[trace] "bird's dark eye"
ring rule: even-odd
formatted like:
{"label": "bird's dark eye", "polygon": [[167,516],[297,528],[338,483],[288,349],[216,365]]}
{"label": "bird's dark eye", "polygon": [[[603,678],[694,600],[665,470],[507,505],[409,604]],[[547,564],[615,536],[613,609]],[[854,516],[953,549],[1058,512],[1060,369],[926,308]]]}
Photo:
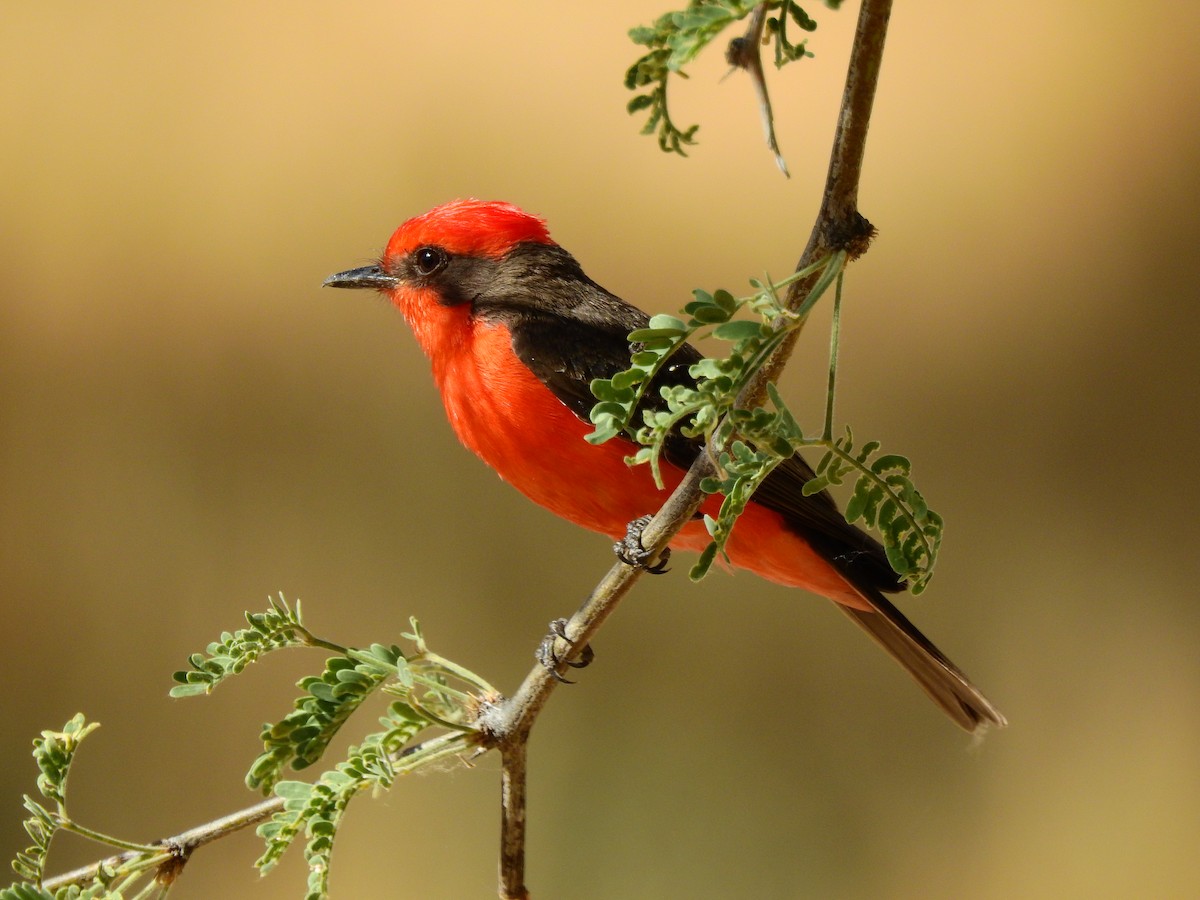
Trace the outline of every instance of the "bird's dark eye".
{"label": "bird's dark eye", "polygon": [[412,255],[414,267],[417,273],[422,276],[428,276],[432,275],[444,267],[448,261],[447,253],[442,248],[433,246],[419,247]]}

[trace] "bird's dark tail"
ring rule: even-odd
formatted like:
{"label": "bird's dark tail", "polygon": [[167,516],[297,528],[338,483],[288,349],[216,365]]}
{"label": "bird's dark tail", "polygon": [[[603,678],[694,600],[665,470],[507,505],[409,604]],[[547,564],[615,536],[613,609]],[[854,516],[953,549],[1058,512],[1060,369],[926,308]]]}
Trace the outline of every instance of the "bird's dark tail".
{"label": "bird's dark tail", "polygon": [[990,726],[1004,727],[1006,719],[951,661],[944,656],[901,612],[877,591],[860,589],[859,593],[873,608],[869,611],[836,604],[840,609],[865,630],[911,675],[921,687],[959,726],[972,733],[981,734]]}

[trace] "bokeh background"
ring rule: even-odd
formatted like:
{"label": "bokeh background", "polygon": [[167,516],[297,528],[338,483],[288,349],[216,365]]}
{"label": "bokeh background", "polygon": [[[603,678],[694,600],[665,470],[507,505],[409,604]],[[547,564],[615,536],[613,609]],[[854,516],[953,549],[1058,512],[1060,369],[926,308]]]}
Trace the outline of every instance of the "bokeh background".
{"label": "bokeh background", "polygon": [[[102,723],[71,776],[76,814],[98,827],[146,840],[248,804],[241,779],[263,721],[280,717],[320,653],[273,657],[206,700],[168,701],[171,671],[276,591],[301,600],[315,629],[347,644],[393,639],[416,614],[435,648],[513,690],[549,618],[570,612],[611,561],[608,544],[533,507],[455,443],[416,345],[396,313],[370,296],[320,290],[325,275],[370,260],[400,220],[457,195],[510,199],[543,216],[596,280],[654,312],[677,310],[694,286],[742,288],[751,274],[790,271],[816,211],[856,9],[818,14],[815,58],[770,77],[791,181],[781,178],[764,148],[750,86],[710,52],[672,96],[678,121],[703,123],[690,160],[662,155],[624,111],[623,70],[637,55],[624,33],[665,9],[648,2],[423,5],[364,1],[335,4],[7,2],[0,25],[0,293],[0,608],[4,623],[0,851],[22,847],[20,793],[34,789],[29,739],[81,710]],[[1198,6],[1079,2],[1011,7],[900,3],[889,39],[860,200],[881,236],[848,280],[839,417],[915,460],[918,483],[949,524],[938,579],[904,609],[995,698],[1013,724],[975,747],[829,605],[745,575],[644,579],[602,635],[596,665],[551,701],[531,744],[530,883],[540,898],[1189,897],[1200,891],[1200,681],[1196,493],[1198,314]],[[490,897],[495,890],[498,772],[492,759],[407,780],[380,802],[356,801],[334,860],[336,896]],[[196,855],[177,896],[297,897],[304,888],[300,854],[265,881],[250,868],[258,842],[245,834]],[[813,326],[784,388],[811,423],[821,415],[826,342]],[[90,860],[94,851],[64,839],[55,869]]]}

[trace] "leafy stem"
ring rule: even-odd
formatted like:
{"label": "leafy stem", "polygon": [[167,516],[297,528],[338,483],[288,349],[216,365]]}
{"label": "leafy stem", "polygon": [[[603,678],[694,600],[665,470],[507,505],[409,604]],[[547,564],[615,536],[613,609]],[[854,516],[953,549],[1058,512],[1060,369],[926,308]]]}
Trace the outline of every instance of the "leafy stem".
{"label": "leafy stem", "polygon": [[[819,493],[854,472],[857,481],[845,514],[851,523],[860,519],[879,532],[890,565],[919,594],[931,577],[941,536],[942,521],[928,506],[909,478],[910,462],[894,453],[874,458],[880,444],[871,441],[855,454],[851,432],[835,440],[833,433],[843,275],[851,253],[841,248],[821,257],[782,282],[751,280],[756,292],[736,300],[728,291],[694,291],[694,300],[684,307],[687,321],[671,316],[655,316],[646,327],[629,335],[635,346],[630,368],[591,385],[598,402],[590,415],[596,427],[588,439],[597,443],[622,434],[640,446],[629,462],[649,464],[656,483],[662,488],[661,456],[675,436],[703,440],[716,471],[701,481],[703,492],[723,496],[717,516],[705,515],[705,523],[713,539],[690,574],[701,579],[724,549],[737,520],[757,488],[798,449],[817,447],[826,451],[812,479],[804,486],[805,494]],[[820,438],[806,437],[772,383],[766,388],[771,407],[742,408],[738,404],[762,371],[804,325],[815,303],[835,285],[824,421]],[[732,344],[725,358],[704,358],[688,368],[695,383],[659,387],[657,403],[649,392],[655,380],[683,343],[710,330],[712,336]],[[811,279],[810,291],[793,312],[781,302],[779,292],[802,279]],[[733,318],[743,307],[756,314],[751,319]]]}
{"label": "leafy stem", "polygon": [[[429,681],[430,686],[438,686],[444,690],[451,690],[445,686],[443,676],[449,675],[471,686],[476,694],[497,694],[498,690],[476,673],[430,650],[425,640],[418,621],[414,618],[410,618],[411,632],[406,632],[401,636],[413,642],[416,650],[406,658],[414,677],[422,676],[426,671],[436,673],[437,681]],[[472,695],[460,692],[451,692],[464,699]]]}
{"label": "leafy stem", "polygon": [[779,68],[811,55],[804,40],[795,45],[789,40],[787,31],[789,19],[805,32],[814,31],[817,25],[794,0],[769,0],[759,3],[748,0],[690,0],[686,8],[661,15],[652,25],[630,29],[631,41],[647,50],[627,70],[624,81],[626,89],[640,92],[627,103],[629,114],[648,113],[642,134],[655,134],[661,150],[687,156],[684,147],[694,145],[698,125],[679,128],[668,113],[668,88],[674,77],[687,78],[684,67],[689,64],[728,27],[744,19],[757,9],[774,13],[766,18],[764,42],[773,43],[775,67]]}
{"label": "leafy stem", "polygon": [[53,838],[60,831],[68,831],[97,842],[138,856],[139,860],[150,857],[156,862],[140,864],[133,876],[148,866],[161,864],[171,853],[164,848],[117,838],[86,826],[74,820],[67,810],[67,788],[69,772],[80,743],[98,727],[98,723],[87,723],[82,714],[77,714],[59,731],[44,731],[33,743],[33,755],[40,772],[37,784],[40,793],[49,806],[26,795],[23,804],[30,815],[23,824],[33,844],[17,854],[12,864],[14,871],[28,882],[41,885],[45,864]]}
{"label": "leafy stem", "polygon": [[[824,257],[779,282],[751,280],[756,293],[736,299],[728,291],[693,291],[694,300],[684,307],[687,321],[668,315],[653,316],[647,328],[634,331],[628,336],[634,349],[630,368],[607,379],[595,379],[590,386],[598,401],[590,414],[595,429],[586,439],[599,444],[622,433],[636,440],[651,452],[635,456],[636,462],[650,462],[661,488],[657,462],[665,439],[690,417],[693,423],[682,431],[687,436],[711,436],[748,382],[788,337],[803,324],[816,298],[826,290],[845,264],[845,253]],[[724,359],[704,359],[689,368],[697,387],[662,387],[659,392],[668,409],[647,408],[647,392],[678,348],[709,329],[713,337],[734,342],[729,356]],[[794,313],[780,305],[778,290],[819,272],[812,299]],[[743,306],[758,314],[758,321],[732,319]],[[643,425],[634,424],[640,410]]]}
{"label": "leafy stem", "polygon": [[62,814],[59,821],[60,828],[96,842],[108,845],[116,849],[144,853],[160,853],[164,852],[162,847],[125,840],[85,826]]}
{"label": "leafy stem", "polygon": [[837,370],[840,334],[840,319],[844,273],[839,272],[832,309],[832,318],[830,336],[830,349],[825,418],[823,432],[823,441],[832,443],[832,434],[837,378]]}
{"label": "leafy stem", "polygon": [[209,644],[204,652],[191,655],[188,660],[192,669],[177,671],[173,677],[177,683],[170,692],[172,697],[183,697],[210,693],[227,678],[238,673],[265,654],[279,649],[303,647],[321,648],[342,656],[348,654],[348,648],[319,637],[312,633],[303,622],[301,604],[297,601],[293,610],[281,593],[277,598],[269,598],[269,608],[261,613],[246,613],[247,628],[231,633],[225,631],[220,640]]}
{"label": "leafy stem", "polygon": [[887,454],[871,459],[881,445],[876,441],[867,442],[857,453],[853,453],[853,434],[847,426],[845,435],[832,441],[826,439],[797,442],[797,446],[818,446],[827,450],[816,470],[816,476],[804,487],[805,493],[814,493],[833,484],[840,484],[852,470],[857,476],[854,492],[846,506],[845,517],[852,523],[860,519],[880,533],[888,560],[893,569],[907,580],[912,594],[919,594],[926,588],[933,574],[944,526],[942,518],[930,508],[910,478],[911,464],[906,457],[896,454]]}

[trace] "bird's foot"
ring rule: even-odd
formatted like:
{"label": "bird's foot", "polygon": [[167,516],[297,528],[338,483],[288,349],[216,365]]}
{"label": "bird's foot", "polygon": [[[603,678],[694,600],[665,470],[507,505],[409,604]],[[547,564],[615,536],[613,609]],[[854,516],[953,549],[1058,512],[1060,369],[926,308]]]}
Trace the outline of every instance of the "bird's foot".
{"label": "bird's foot", "polygon": [[664,548],[655,560],[655,554],[644,547],[641,540],[642,533],[653,517],[647,514],[628,523],[625,538],[614,543],[614,554],[623,562],[633,567],[643,569],[650,574],[663,574],[669,571],[667,564],[670,557],[670,548]]}
{"label": "bird's foot", "polygon": [[[568,684],[575,683],[559,674],[557,670],[562,661],[555,651],[556,642],[560,639],[573,648],[575,642],[565,634],[567,621],[564,617],[551,621],[549,632],[538,647],[535,655],[540,664],[549,671],[552,676],[561,683]],[[566,665],[575,668],[584,668],[594,660],[594,652],[590,646],[585,644],[581,649],[578,660],[566,661]]]}

